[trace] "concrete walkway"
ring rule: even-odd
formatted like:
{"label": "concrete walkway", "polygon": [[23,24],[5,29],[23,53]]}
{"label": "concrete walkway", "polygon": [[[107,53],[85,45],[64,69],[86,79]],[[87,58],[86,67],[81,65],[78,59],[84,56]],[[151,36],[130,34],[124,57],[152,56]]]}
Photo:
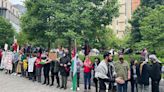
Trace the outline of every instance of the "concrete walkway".
{"label": "concrete walkway", "polygon": [[[71,88],[71,84],[70,80],[68,83],[68,87],[67,90],[56,88],[57,85],[56,84],[53,86],[52,87],[40,84],[41,83],[33,82],[31,81],[26,78],[24,78],[20,77],[7,74],[6,74],[2,71],[0,71],[0,92],[72,92],[70,88]],[[160,84],[160,92],[164,92],[164,80],[162,80]],[[81,90],[77,92],[86,92],[83,89],[84,85],[83,87],[83,84],[81,84],[80,87]],[[94,88],[92,85],[91,90],[87,91],[88,92],[95,92]],[[130,86],[129,84],[128,91],[129,92],[130,92]],[[151,90],[151,87],[150,88]]]}

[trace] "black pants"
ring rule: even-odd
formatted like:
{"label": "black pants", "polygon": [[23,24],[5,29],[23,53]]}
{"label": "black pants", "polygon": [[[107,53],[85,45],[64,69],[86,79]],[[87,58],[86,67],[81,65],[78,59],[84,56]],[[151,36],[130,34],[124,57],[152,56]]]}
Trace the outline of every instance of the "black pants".
{"label": "black pants", "polygon": [[29,75],[29,80],[35,81],[35,77],[34,72],[30,72],[28,73]]}
{"label": "black pants", "polygon": [[16,63],[13,63],[12,73],[16,73],[17,66],[18,62],[14,62]]}
{"label": "black pants", "polygon": [[54,76],[56,76],[56,80],[59,87],[60,86],[59,73],[60,72],[53,73],[55,72],[51,72],[51,74],[52,84],[54,84]]}
{"label": "black pants", "polygon": [[95,84],[95,92],[98,92],[98,80],[99,79],[95,78],[93,80]]}
{"label": "black pants", "polygon": [[[138,80],[131,80],[131,92],[137,92],[138,92],[137,81]],[[136,87],[136,91],[135,90]]]}
{"label": "black pants", "polygon": [[106,88],[105,81],[104,79],[99,78],[99,84],[100,88],[99,86],[99,92],[106,92]]}
{"label": "black pants", "polygon": [[62,86],[60,87],[67,88],[67,76],[61,76]]}
{"label": "black pants", "polygon": [[44,83],[42,84],[46,84],[46,82],[48,86],[49,84],[49,77],[50,67],[48,66],[44,66],[43,70],[44,74]]}
{"label": "black pants", "polygon": [[152,81],[152,92],[159,92],[159,82],[161,81]]}

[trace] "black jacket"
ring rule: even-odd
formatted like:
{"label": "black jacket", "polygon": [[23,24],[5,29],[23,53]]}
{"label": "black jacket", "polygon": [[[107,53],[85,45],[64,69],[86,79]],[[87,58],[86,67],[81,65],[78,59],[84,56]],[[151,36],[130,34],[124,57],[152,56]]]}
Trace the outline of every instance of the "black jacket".
{"label": "black jacket", "polygon": [[151,71],[150,74],[151,72],[151,77],[152,81],[160,81],[161,79],[161,71],[162,65],[160,63],[156,62],[157,63],[153,63],[151,67]]}
{"label": "black jacket", "polygon": [[[62,64],[63,66],[60,66],[60,74],[63,76],[69,76],[70,69],[71,63],[71,61],[69,57],[67,56],[63,57],[60,59],[60,64]],[[67,66],[68,67],[64,67],[64,65],[65,63]]]}
{"label": "black jacket", "polygon": [[59,72],[60,65],[58,61],[52,61],[51,64],[51,71],[52,73],[56,73]]}
{"label": "black jacket", "polygon": [[137,71],[136,69],[137,76],[137,80],[139,84],[147,85],[148,87],[149,83],[150,71],[150,64],[149,66],[146,62],[146,64],[144,64],[142,70],[142,75],[140,71],[141,64],[137,65]]}
{"label": "black jacket", "polygon": [[[130,65],[130,72],[131,78],[130,76],[130,81],[132,81],[136,80],[134,77],[135,74],[133,69],[133,65]],[[137,65],[136,67],[136,75],[137,73]]]}

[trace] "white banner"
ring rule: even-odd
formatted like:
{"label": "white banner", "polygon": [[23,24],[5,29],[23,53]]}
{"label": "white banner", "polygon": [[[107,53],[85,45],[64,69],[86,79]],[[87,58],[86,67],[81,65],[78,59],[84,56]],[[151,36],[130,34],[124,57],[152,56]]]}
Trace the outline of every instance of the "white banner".
{"label": "white banner", "polygon": [[13,52],[3,52],[3,54],[1,62],[1,68],[7,69],[8,70],[12,70],[12,64],[13,56]]}
{"label": "white banner", "polygon": [[28,61],[28,72],[33,72],[34,70],[34,64],[37,58],[35,57],[31,58],[29,58]]}

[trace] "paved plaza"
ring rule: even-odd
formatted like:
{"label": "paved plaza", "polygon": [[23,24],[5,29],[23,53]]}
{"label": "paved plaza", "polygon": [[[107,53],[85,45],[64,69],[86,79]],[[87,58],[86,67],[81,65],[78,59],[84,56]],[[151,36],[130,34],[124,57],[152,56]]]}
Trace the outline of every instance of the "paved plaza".
{"label": "paved plaza", "polygon": [[[41,83],[33,82],[31,81],[26,78],[24,78],[16,76],[5,74],[4,71],[0,71],[0,92],[72,92],[70,88],[71,88],[71,83],[72,82],[68,81],[68,88],[67,90],[56,88],[56,84],[52,87],[40,84]],[[161,81],[160,86],[160,92],[164,92],[164,81]],[[84,92],[83,88],[83,84],[80,85],[81,90],[77,92]],[[90,91],[87,92],[95,92],[94,89],[93,85]],[[131,86],[127,87],[130,88],[130,87]],[[128,92],[130,92],[129,90]]]}

